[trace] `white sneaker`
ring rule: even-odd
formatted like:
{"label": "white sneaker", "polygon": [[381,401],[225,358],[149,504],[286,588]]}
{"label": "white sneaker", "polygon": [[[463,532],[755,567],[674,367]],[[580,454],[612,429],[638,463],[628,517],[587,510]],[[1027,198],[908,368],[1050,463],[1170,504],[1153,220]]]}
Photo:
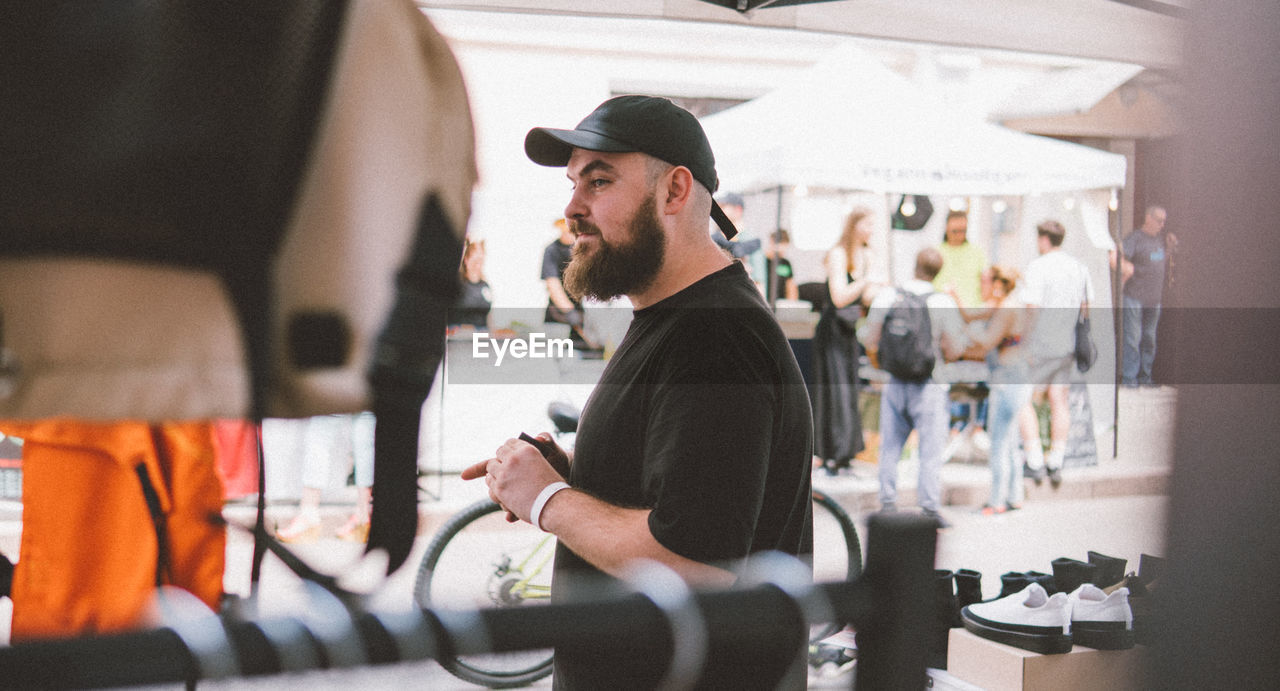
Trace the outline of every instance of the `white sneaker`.
{"label": "white sneaker", "polygon": [[1066,594],[1059,593],[1049,596],[1040,584],[1032,583],[1017,593],[995,600],[966,606],[960,611],[964,627],[973,633],[987,639],[1043,654],[1070,652],[1072,645],[1071,627],[1072,623],[1071,602]]}
{"label": "white sneaker", "polygon": [[1130,648],[1134,645],[1133,616],[1128,600],[1129,590],[1123,586],[1109,594],[1092,584],[1085,583],[1068,596],[1071,604],[1071,630],[1073,642],[1086,647],[1109,650]]}

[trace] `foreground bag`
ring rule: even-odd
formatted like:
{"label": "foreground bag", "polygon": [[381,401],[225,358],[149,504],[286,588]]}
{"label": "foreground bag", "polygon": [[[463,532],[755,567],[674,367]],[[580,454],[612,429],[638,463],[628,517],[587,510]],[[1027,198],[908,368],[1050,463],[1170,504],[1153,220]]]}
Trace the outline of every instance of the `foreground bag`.
{"label": "foreground bag", "polygon": [[186,589],[215,611],[221,603],[227,537],[221,517],[222,487],[214,470],[216,456],[211,424],[197,422],[160,424],[133,422],[94,424],[65,420],[51,420],[32,423],[6,423],[4,431],[24,438],[22,542],[13,575],[11,637],[14,642],[73,635],[115,633],[140,627],[157,585],[172,585]]}
{"label": "foreground bag", "polygon": [[247,0],[213,5],[193,0],[118,0],[110,3],[38,2],[0,23],[1,148],[7,155],[0,172],[0,309],[5,325],[0,391],[0,419],[72,418],[86,422],[245,419],[375,411],[378,418],[371,545],[389,550],[391,570],[404,561],[416,531],[416,462],[419,414],[443,352],[447,310],[457,292],[457,270],[476,172],[472,123],[460,72],[445,42],[410,0]]}

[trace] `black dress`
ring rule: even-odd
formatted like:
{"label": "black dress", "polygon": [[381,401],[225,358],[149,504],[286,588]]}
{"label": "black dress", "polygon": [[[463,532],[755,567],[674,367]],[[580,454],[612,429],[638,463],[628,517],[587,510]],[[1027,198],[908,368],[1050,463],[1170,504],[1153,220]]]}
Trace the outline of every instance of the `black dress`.
{"label": "black dress", "polygon": [[810,389],[810,398],[814,422],[814,454],[822,459],[827,470],[831,473],[850,466],[853,456],[864,449],[861,422],[858,407],[858,366],[861,349],[852,326],[845,323],[837,315],[837,309],[828,296],[815,329],[812,347],[812,375]]}
{"label": "black dress", "polygon": [[461,291],[456,302],[449,312],[449,321],[451,325],[469,325],[479,329],[487,329],[487,320],[492,304],[489,285],[483,280],[472,282],[464,279],[460,282]]}

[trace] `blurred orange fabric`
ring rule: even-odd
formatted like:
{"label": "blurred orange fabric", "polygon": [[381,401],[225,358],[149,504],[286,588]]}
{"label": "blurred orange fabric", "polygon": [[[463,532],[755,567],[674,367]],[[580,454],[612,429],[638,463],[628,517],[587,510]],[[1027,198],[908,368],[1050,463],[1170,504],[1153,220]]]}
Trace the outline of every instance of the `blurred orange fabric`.
{"label": "blurred orange fabric", "polygon": [[0,430],[23,439],[23,520],[21,545],[12,588],[13,609],[11,638],[14,642],[53,637],[117,632],[139,627],[157,586],[158,545],[156,523],[148,506],[139,468],[155,491],[167,535],[167,563],[161,566],[159,581],[191,591],[216,612],[222,595],[226,534],[221,515],[223,491],[216,467],[215,445],[211,422],[152,424],[132,421],[99,424],[68,420],[0,423]]}

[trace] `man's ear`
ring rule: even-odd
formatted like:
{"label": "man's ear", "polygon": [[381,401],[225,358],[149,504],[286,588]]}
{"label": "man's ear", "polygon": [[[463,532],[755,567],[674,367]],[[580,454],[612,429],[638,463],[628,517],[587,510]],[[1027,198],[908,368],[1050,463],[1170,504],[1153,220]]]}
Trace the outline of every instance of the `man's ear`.
{"label": "man's ear", "polygon": [[664,214],[673,215],[677,214],[691,201],[695,181],[689,169],[683,166],[674,166],[668,173],[664,190],[665,194],[663,208]]}

